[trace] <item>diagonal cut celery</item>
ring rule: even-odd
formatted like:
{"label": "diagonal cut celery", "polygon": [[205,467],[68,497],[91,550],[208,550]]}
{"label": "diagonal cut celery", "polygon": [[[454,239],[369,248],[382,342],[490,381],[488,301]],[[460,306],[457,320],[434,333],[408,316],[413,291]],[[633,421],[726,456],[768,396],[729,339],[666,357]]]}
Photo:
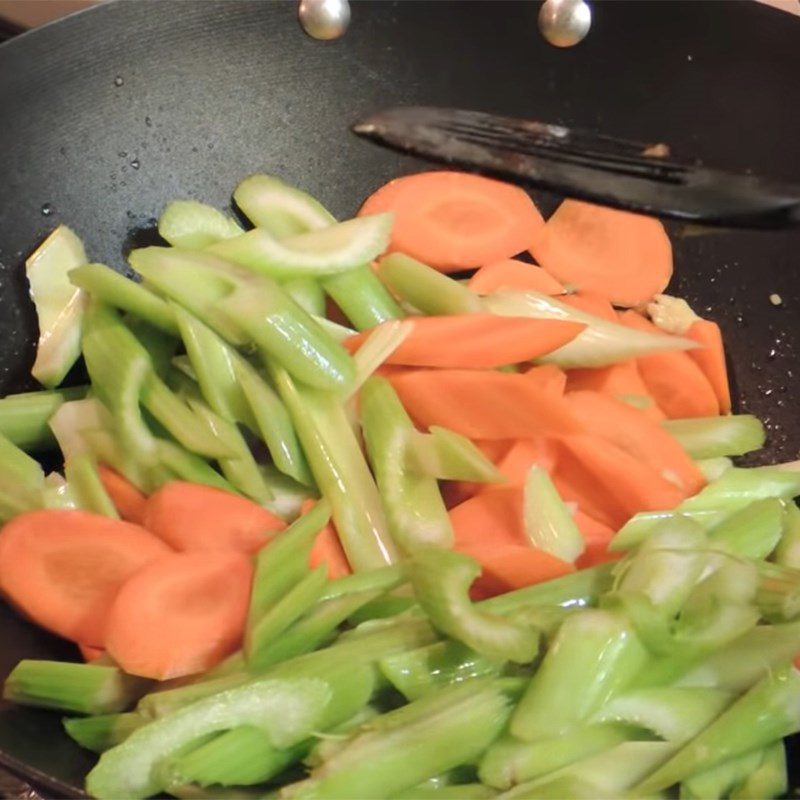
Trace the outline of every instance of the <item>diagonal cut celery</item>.
{"label": "diagonal cut celery", "polygon": [[444,480],[460,480],[491,483],[501,483],[507,480],[499,470],[469,438],[448,429],[438,426],[431,426],[427,434],[417,431],[410,431],[406,448],[406,468],[433,478]]}
{"label": "diagonal cut celery", "polygon": [[67,718],[63,720],[64,727],[69,736],[83,748],[100,753],[122,742],[134,731],[146,724],[147,720],[136,712],[125,712],[123,713],[101,714],[93,716]]}
{"label": "diagonal cut celery", "polygon": [[66,460],[64,466],[65,477],[76,501],[80,508],[115,519],[119,519],[119,515],[100,478],[96,461],[91,455],[85,453]]}
{"label": "diagonal cut celery", "polygon": [[702,459],[742,455],[763,448],[766,436],[763,424],[754,415],[730,415],[714,417],[664,420],[660,425],[677,440],[693,459]]}
{"label": "diagonal cut celery", "polygon": [[170,245],[191,250],[201,249],[222,240],[239,235],[244,232],[237,222],[220,211],[208,205],[192,200],[176,200],[167,204],[158,221],[158,232]]}
{"label": "diagonal cut celery", "polygon": [[357,330],[365,330],[390,320],[399,319],[405,316],[404,312],[384,286],[368,264],[323,279],[322,284],[326,292],[334,301],[347,318]]}
{"label": "diagonal cut celery", "polygon": [[39,507],[42,503],[45,486],[45,476],[40,464],[11,442],[0,433],[0,522],[7,520],[20,513]]}
{"label": "diagonal cut celery", "polygon": [[26,392],[6,396],[0,399],[0,433],[13,444],[27,452],[34,452],[52,449],[57,444],[48,423],[52,416],[64,402],[81,399],[86,395],[87,386]]}

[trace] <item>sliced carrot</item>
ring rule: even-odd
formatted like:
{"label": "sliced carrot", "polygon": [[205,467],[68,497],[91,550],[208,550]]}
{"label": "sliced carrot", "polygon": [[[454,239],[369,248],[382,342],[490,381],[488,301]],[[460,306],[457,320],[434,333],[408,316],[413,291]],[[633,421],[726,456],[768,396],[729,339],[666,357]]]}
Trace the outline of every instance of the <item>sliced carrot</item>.
{"label": "sliced carrot", "polygon": [[[668,418],[682,418],[712,416],[720,414],[720,405],[713,387],[700,368],[686,351],[667,351],[640,357],[637,361],[639,372],[650,394]],[[619,315],[620,322],[634,329],[658,333],[657,327],[634,311],[626,311]]]}
{"label": "sliced carrot", "polygon": [[112,469],[104,465],[99,465],[98,470],[100,479],[106,491],[122,519],[139,524],[143,523],[145,506],[147,499],[146,495],[124,477]]}
{"label": "sliced carrot", "polygon": [[[607,440],[590,434],[560,437],[556,442],[558,460],[554,475],[567,475],[570,485],[577,487],[581,497],[588,501],[588,506],[579,508],[605,524],[617,529],[636,513],[647,510],[670,509],[683,499],[684,493],[672,483],[648,466]],[[561,496],[571,500],[566,491]],[[556,486],[561,491],[558,480],[554,480]]]}
{"label": "sliced carrot", "polygon": [[617,560],[622,557],[623,553],[610,553],[607,548],[614,535],[614,530],[601,522],[578,510],[573,517],[584,539],[586,547],[584,551],[577,559],[576,566],[581,569],[586,568],[610,561]]}
{"label": "sliced carrot", "polygon": [[82,657],[86,663],[90,663],[99,659],[105,656],[106,652],[104,649],[79,643],[77,645]]}
{"label": "sliced carrot", "polygon": [[391,382],[411,417],[421,426],[442,425],[473,439],[511,439],[531,437],[542,434],[577,432],[582,428],[563,399],[542,388],[525,374],[468,370],[417,370],[390,377]]}
{"label": "sliced carrot", "polygon": [[711,320],[699,319],[691,325],[686,335],[698,343],[700,347],[687,353],[702,371],[711,385],[716,395],[720,408],[720,413],[727,414],[731,412],[731,398],[723,340],[719,326]]}
{"label": "sliced carrot", "polygon": [[607,298],[616,305],[630,307],[641,305],[665,289],[672,275],[672,247],[662,224],[657,219],[574,200],[565,200],[542,228],[537,229],[530,251],[537,262],[560,282]]}
{"label": "sliced carrot", "polygon": [[590,292],[582,292],[568,294],[560,298],[560,301],[576,309],[613,322],[617,322],[617,317],[616,312],[613,306],[606,296]]}
{"label": "sliced carrot", "polygon": [[705,485],[706,481],[695,463],[675,439],[662,428],[660,424],[635,407],[602,393],[591,391],[580,391],[567,394],[567,399],[576,415],[590,432],[618,446],[643,464],[649,466],[659,475],[675,485],[687,496],[695,494]]}
{"label": "sliced carrot", "polygon": [[450,510],[449,514],[453,529],[456,549],[479,544],[526,544],[523,521],[523,492],[521,486],[496,486],[484,491]]}
{"label": "sliced carrot", "polygon": [[556,458],[550,441],[544,437],[524,439],[518,440],[505,456],[497,465],[510,484],[524,484],[526,477],[532,466],[536,465],[545,468],[548,472],[552,470],[555,464]]}
{"label": "sliced carrot", "polygon": [[[342,547],[338,534],[332,521],[321,529],[314,542],[309,557],[309,565],[313,570],[323,563],[327,565],[328,579],[334,579],[351,574],[352,570]],[[317,503],[313,499],[304,501],[301,507],[301,513],[305,514]]]}
{"label": "sliced carrot", "polygon": [[571,369],[566,374],[566,391],[593,390],[619,399],[628,396],[635,396],[650,401],[650,406],[641,410],[655,420],[662,420],[667,417],[651,396],[641,376],[635,359],[630,359],[606,367]]}
{"label": "sliced carrot", "polygon": [[543,389],[550,392],[559,397],[563,395],[567,385],[567,375],[563,370],[556,366],[551,364],[543,364],[527,368],[523,373],[529,380],[533,380]]}
{"label": "sliced carrot", "polygon": [[[585,328],[585,324],[562,320],[533,319],[522,317],[503,317],[490,314],[466,314],[462,315],[415,317],[410,319],[412,326],[408,336],[388,357],[384,363],[424,367],[459,368],[492,368],[531,360],[551,352],[571,341]],[[350,352],[355,352],[375,330],[374,328],[346,339],[343,343]]]}
{"label": "sliced carrot", "polygon": [[575,571],[575,566],[542,550],[521,544],[499,545],[488,543],[483,545],[473,545],[457,549],[478,561],[482,568],[482,573],[473,584],[470,593],[473,599],[482,599],[559,577]]}
{"label": "sliced carrot", "polygon": [[[486,483],[467,481],[444,481],[439,484],[446,507],[450,509],[488,488]],[[473,440],[475,444],[491,462],[497,465],[516,444],[516,440]]]}
{"label": "sliced carrot", "polygon": [[161,680],[182,677],[210,669],[235,650],[241,641],[248,608],[252,577],[251,559],[238,551],[218,550],[174,553],[157,560],[138,572],[120,590],[110,610],[106,640],[107,652],[129,674]]}
{"label": "sliced carrot", "polygon": [[563,286],[544,269],[517,259],[504,259],[483,266],[473,274],[468,283],[468,288],[474,292],[484,295],[503,290],[530,290],[553,296],[564,294],[565,290]]}
{"label": "sliced carrot", "polygon": [[252,555],[269,541],[275,533],[286,527],[284,521],[253,501],[220,489],[188,482],[174,481],[164,485],[149,497],[146,504],[144,526],[178,551],[233,549]]}
{"label": "sliced carrot", "polygon": [[52,509],[27,512],[14,518],[4,526],[0,540],[0,588],[8,599],[36,623],[60,636],[95,647],[103,647],[109,608],[120,587],[133,575],[147,565],[171,552],[163,542],[140,526],[79,510]]}
{"label": "sliced carrot", "polygon": [[410,175],[395,179],[378,190],[367,199],[359,211],[359,215],[391,212],[395,214],[390,251],[400,251],[444,272],[476,267],[513,256],[527,249],[538,229],[544,226],[543,218],[528,195],[520,188],[498,181],[470,174],[450,171],[435,171]]}

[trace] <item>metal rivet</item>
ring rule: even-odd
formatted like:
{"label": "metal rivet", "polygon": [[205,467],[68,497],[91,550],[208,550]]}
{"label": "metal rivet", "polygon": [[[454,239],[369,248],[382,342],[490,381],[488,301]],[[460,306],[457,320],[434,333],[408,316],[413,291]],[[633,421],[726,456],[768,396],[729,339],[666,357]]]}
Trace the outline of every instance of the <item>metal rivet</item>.
{"label": "metal rivet", "polygon": [[557,47],[571,47],[583,40],[588,33],[591,26],[591,10],[584,0],[545,0],[540,9],[538,23],[540,31],[547,41]]}
{"label": "metal rivet", "polygon": [[313,38],[321,40],[331,40],[341,37],[346,31],[349,25],[351,16],[350,6],[348,0],[301,0],[298,12],[298,17],[301,25],[306,33]]}

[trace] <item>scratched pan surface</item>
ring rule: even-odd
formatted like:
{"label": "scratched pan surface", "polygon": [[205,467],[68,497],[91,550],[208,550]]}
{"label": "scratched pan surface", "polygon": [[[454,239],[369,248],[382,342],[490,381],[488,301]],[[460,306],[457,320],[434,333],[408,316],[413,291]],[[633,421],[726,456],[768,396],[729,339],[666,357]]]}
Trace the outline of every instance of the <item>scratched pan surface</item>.
{"label": "scratched pan surface", "polygon": [[[92,258],[123,269],[123,242],[147,240],[147,229],[170,197],[194,197],[224,207],[237,180],[253,171],[273,172],[310,190],[340,216],[352,213],[365,195],[390,177],[422,165],[354,139],[346,129],[360,114],[400,103],[460,106],[598,129],[623,137],[671,144],[675,153],[734,170],[745,170],[800,182],[800,117],[796,114],[800,53],[800,19],[751,3],[595,3],[595,23],[587,40],[574,50],[559,51],[546,45],[536,32],[536,2],[354,3],[352,28],[343,40],[324,44],[306,39],[295,24],[293,3],[160,1],[104,5],[7,42],[0,54],[0,394],[27,389],[35,327],[22,276],[23,255],[56,223],[66,222],[82,235]],[[766,419],[771,429],[767,458],[797,458],[800,441],[797,402],[800,392],[800,234],[727,233],[675,238],[677,276],[673,288],[723,325],[742,407]],[[61,797],[77,793],[91,760],[65,738],[55,715],[5,707],[0,709],[0,759],[35,777]],[[72,657],[72,648],[40,633],[0,606],[0,677],[21,657]],[[775,292],[784,302],[776,308],[768,299]]]}

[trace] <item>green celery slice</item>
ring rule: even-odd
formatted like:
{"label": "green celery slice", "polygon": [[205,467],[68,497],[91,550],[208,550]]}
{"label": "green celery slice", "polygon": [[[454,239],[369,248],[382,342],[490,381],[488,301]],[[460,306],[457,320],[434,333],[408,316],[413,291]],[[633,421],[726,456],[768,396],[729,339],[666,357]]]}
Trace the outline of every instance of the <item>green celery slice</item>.
{"label": "green celery slice", "polygon": [[661,426],[679,442],[692,458],[703,459],[725,456],[739,456],[758,449],[764,446],[766,436],[763,424],[754,415],[730,415],[716,417],[664,420]]}
{"label": "green celery slice", "polygon": [[781,538],[774,555],[776,563],[800,570],[800,509],[793,503],[787,503],[784,513],[783,530]]}
{"label": "green celery slice", "polygon": [[448,480],[460,480],[491,483],[505,482],[506,478],[497,468],[469,438],[448,429],[438,426],[431,426],[427,434],[415,430],[410,432],[406,450],[406,468],[437,479]]}
{"label": "green celery slice", "polygon": [[100,478],[96,461],[90,454],[86,453],[66,460],[64,465],[65,477],[79,507],[114,519],[119,519],[119,515]]}
{"label": "green celery slice", "polygon": [[11,443],[28,452],[34,452],[52,449],[56,444],[48,421],[63,403],[83,398],[87,391],[87,387],[79,386],[70,388],[26,392],[6,396],[0,399],[0,434],[6,437]]}
{"label": "green celery slice", "polygon": [[22,512],[36,508],[42,504],[45,487],[45,476],[40,464],[11,442],[0,433],[0,521],[5,521]]}
{"label": "green celery slice", "polygon": [[734,554],[753,559],[765,559],[777,546],[783,533],[784,513],[785,503],[778,498],[764,498],[754,501],[732,514],[709,531],[708,538],[712,544],[721,545]]}
{"label": "green celery slice", "polygon": [[354,355],[356,371],[356,377],[350,391],[349,397],[354,397],[366,381],[402,343],[411,332],[413,327],[410,323],[394,320],[381,325],[372,330]]}
{"label": "green celery slice", "polygon": [[242,234],[243,230],[234,220],[215,208],[193,200],[175,200],[167,204],[158,221],[158,231],[162,238],[174,246],[190,250],[202,249],[216,242]]}
{"label": "green celery slice", "polygon": [[787,763],[785,746],[783,741],[778,741],[766,748],[762,754],[762,759],[760,765],[746,775],[745,779],[730,793],[731,800],[748,800],[748,798],[765,798],[782,797],[786,795],[788,787]]}
{"label": "green celery slice", "polygon": [[325,293],[319,282],[313,278],[296,278],[281,282],[282,289],[305,311],[312,316],[324,317],[326,313],[326,306]]}
{"label": "green celery slice", "polygon": [[148,721],[136,712],[126,712],[83,717],[77,717],[64,719],[63,724],[68,735],[82,747],[95,752],[100,753],[124,741],[128,736]]}
{"label": "green celery slice", "polygon": [[[732,790],[754,771],[758,769],[763,757],[763,750],[754,750],[737,757],[728,760],[708,770],[694,774],[682,782],[680,788],[680,797],[684,800],[688,798],[715,798],[719,800],[731,796]],[[764,794],[747,795],[748,798],[766,798],[775,796]]]}
{"label": "green celery slice", "polygon": [[357,330],[364,330],[394,319],[400,319],[406,315],[368,264],[324,279],[323,284],[324,290],[333,300]]}

